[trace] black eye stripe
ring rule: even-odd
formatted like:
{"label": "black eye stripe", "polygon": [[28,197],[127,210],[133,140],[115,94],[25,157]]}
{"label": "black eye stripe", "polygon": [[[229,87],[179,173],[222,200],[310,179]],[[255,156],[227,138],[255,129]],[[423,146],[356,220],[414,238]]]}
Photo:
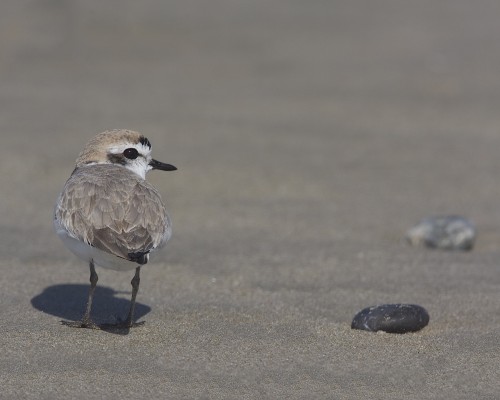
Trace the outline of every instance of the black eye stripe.
{"label": "black eye stripe", "polygon": [[133,148],[128,148],[124,150],[123,155],[128,159],[136,159],[139,155],[139,153],[137,149]]}

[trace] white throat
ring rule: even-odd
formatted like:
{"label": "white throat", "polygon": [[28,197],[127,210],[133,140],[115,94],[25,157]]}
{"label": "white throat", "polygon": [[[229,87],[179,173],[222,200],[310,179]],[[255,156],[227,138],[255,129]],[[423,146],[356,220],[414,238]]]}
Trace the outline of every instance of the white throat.
{"label": "white throat", "polygon": [[139,157],[135,160],[129,160],[129,164],[128,162],[124,167],[143,178],[144,179],[146,178],[146,174],[151,168],[143,157]]}

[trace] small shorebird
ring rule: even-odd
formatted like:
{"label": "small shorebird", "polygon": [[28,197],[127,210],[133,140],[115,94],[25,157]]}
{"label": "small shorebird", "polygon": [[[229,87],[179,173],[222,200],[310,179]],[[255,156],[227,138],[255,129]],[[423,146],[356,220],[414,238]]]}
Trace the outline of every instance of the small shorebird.
{"label": "small shorebird", "polygon": [[54,225],[57,233],[67,247],[76,255],[89,263],[91,284],[85,314],[80,322],[63,321],[65,325],[82,328],[101,329],[90,317],[93,297],[98,279],[95,269],[95,265],[111,269],[124,271],[136,269],[132,282],[132,295],[129,313],[125,321],[115,325],[105,325],[121,328],[129,328],[135,325],[133,320],[136,296],[139,288],[141,266],[148,262],[150,253],[162,248],[171,237],[171,223],[160,195],[156,188],[145,180],[146,173],[151,170],[173,171],[177,168],[151,158],[151,142],[138,132],[126,130],[114,130],[101,133],[89,141],[77,159],[75,168],[57,200],[54,217]]}

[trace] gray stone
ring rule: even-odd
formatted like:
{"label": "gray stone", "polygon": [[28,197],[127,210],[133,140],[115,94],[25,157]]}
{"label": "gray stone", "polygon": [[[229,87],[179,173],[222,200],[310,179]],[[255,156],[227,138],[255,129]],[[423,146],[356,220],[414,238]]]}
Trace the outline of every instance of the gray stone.
{"label": "gray stone", "polygon": [[473,248],[476,236],[476,230],[473,224],[465,218],[460,216],[434,216],[423,219],[416,225],[407,231],[406,238],[409,243],[416,246],[423,245],[427,247],[449,250],[458,250],[467,251]]}

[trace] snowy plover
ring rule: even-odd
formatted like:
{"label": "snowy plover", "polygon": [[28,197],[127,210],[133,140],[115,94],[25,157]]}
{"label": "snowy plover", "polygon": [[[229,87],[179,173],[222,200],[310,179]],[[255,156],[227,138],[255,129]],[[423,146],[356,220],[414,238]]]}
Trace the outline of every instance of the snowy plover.
{"label": "snowy plover", "polygon": [[166,171],[177,170],[174,166],[157,161],[151,157],[151,142],[138,132],[126,130],[113,130],[100,133],[89,141],[77,159],[75,168],[60,194],[55,207],[54,224],[57,233],[67,247],[76,255],[89,263],[91,284],[85,314],[80,322],[63,322],[68,326],[96,329],[100,329],[90,318],[93,297],[98,278],[95,269],[95,265],[111,269],[125,271],[135,269],[135,274],[132,280],[132,294],[130,308],[126,321],[115,326],[127,328],[134,326],[133,318],[136,298],[140,281],[140,267],[148,262],[150,253],[164,246],[171,236],[171,223],[159,193],[145,178],[146,172],[156,169]]}

